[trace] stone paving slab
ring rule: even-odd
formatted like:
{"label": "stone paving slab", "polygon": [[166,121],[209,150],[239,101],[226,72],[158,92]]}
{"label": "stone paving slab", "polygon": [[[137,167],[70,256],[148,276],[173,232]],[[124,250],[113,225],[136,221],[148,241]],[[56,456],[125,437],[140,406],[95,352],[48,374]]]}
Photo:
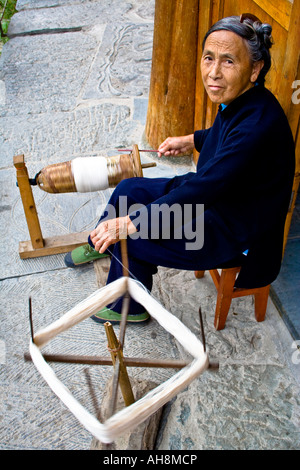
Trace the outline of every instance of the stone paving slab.
{"label": "stone paving slab", "polygon": [[215,291],[212,279],[207,273],[203,279],[195,280],[193,273],[173,270],[160,270],[160,281],[156,285],[156,294],[162,304],[180,319],[197,335],[200,330],[198,308],[201,307],[208,350],[212,359],[219,361],[219,372],[206,372],[197,379],[185,390],[176,396],[166,407],[157,442],[157,449],[218,450],[252,450],[283,449],[288,450],[300,448],[300,433],[299,364],[296,359],[295,345],[272,302],[269,300],[265,322],[257,323],[254,317],[254,305],[251,297],[234,299],[230,309],[225,330],[216,331],[213,325],[215,306]]}
{"label": "stone paving slab", "polygon": [[[40,33],[52,31],[69,30],[80,28],[85,28],[96,25],[109,24],[111,20],[113,11],[114,22],[119,22],[123,23],[128,22],[136,24],[147,22],[153,24],[154,6],[153,1],[141,0],[138,2],[121,2],[118,0],[110,0],[108,9],[106,1],[83,2],[53,2],[47,1],[43,2],[25,2],[20,1],[16,4],[19,12],[15,14],[10,23],[9,32],[10,37],[26,33],[32,34],[38,32]],[[37,3],[39,4],[39,8],[35,8]],[[45,15],[45,8],[49,9]]]}
{"label": "stone paving slab", "polygon": [[297,397],[297,388],[283,368],[274,366],[255,366],[238,365],[225,367],[216,374],[206,374],[193,382],[187,391],[181,392],[165,410],[165,420],[162,425],[157,441],[158,448],[164,450],[172,449],[203,450],[299,450],[299,416],[295,415],[295,402],[292,396]]}
{"label": "stone paving slab", "polygon": [[[59,34],[35,36],[18,37],[11,39],[3,49],[3,60],[5,64],[2,74],[6,86],[5,93],[5,102],[1,109],[1,116],[35,114],[42,119],[41,113],[62,111],[63,112],[72,110],[76,107],[79,94],[93,60],[93,56],[99,44],[95,35],[79,32],[78,34],[70,33],[65,33],[64,42]],[[72,53],[76,49],[76,54]]]}

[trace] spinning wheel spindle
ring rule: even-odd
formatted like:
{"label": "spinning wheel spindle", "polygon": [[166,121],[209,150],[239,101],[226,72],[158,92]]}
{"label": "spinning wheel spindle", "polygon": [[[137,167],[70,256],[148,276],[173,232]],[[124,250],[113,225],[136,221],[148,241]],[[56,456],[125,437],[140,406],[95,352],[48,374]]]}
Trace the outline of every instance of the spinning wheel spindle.
{"label": "spinning wheel spindle", "polygon": [[153,163],[141,165],[138,147],[134,146],[133,151],[129,154],[118,155],[110,157],[79,157],[69,161],[50,165],[42,169],[36,176],[36,184],[44,191],[51,193],[55,193],[78,192],[82,193],[103,190],[111,187],[115,187],[121,180],[133,177],[143,177],[143,167],[147,168],[157,164]]}

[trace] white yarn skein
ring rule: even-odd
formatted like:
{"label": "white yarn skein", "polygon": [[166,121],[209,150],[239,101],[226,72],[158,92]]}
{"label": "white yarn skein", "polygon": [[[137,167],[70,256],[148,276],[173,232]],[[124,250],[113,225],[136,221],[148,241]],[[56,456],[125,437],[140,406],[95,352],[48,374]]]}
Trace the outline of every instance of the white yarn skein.
{"label": "white yarn skein", "polygon": [[72,171],[77,191],[82,193],[95,191],[107,189],[109,187],[108,176],[107,163],[105,157],[77,157],[71,162]]}

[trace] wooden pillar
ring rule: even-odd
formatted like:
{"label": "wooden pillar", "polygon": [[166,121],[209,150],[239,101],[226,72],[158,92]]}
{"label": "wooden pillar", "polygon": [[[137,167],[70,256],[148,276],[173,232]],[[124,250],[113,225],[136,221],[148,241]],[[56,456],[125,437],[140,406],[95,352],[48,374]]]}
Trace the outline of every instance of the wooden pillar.
{"label": "wooden pillar", "polygon": [[[286,220],[284,238],[284,249],[285,249],[292,219],[298,192],[300,187],[300,111],[299,94],[296,95],[296,99],[292,96],[296,89],[299,90],[300,70],[300,39],[299,35],[300,21],[300,0],[294,0],[292,5],[286,51],[283,69],[281,72],[280,89],[280,101],[287,115],[290,126],[294,137],[295,145],[295,155],[296,159],[295,172],[290,205]],[[296,88],[292,87],[293,83]]]}
{"label": "wooden pillar", "polygon": [[194,128],[195,91],[197,52],[198,6],[199,0],[156,0],[153,46],[152,66],[146,127],[146,137],[152,148],[157,148],[161,142],[169,136],[184,135],[192,133]]}

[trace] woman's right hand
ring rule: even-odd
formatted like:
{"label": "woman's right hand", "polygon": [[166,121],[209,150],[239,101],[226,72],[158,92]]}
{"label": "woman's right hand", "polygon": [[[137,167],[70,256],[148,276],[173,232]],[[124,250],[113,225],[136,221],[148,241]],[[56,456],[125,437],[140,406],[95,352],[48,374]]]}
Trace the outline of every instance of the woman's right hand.
{"label": "woman's right hand", "polygon": [[194,148],[194,134],[184,136],[176,137],[169,137],[159,146],[158,151],[158,156],[161,157],[162,155],[167,156],[177,156],[181,154],[186,154],[191,152]]}

